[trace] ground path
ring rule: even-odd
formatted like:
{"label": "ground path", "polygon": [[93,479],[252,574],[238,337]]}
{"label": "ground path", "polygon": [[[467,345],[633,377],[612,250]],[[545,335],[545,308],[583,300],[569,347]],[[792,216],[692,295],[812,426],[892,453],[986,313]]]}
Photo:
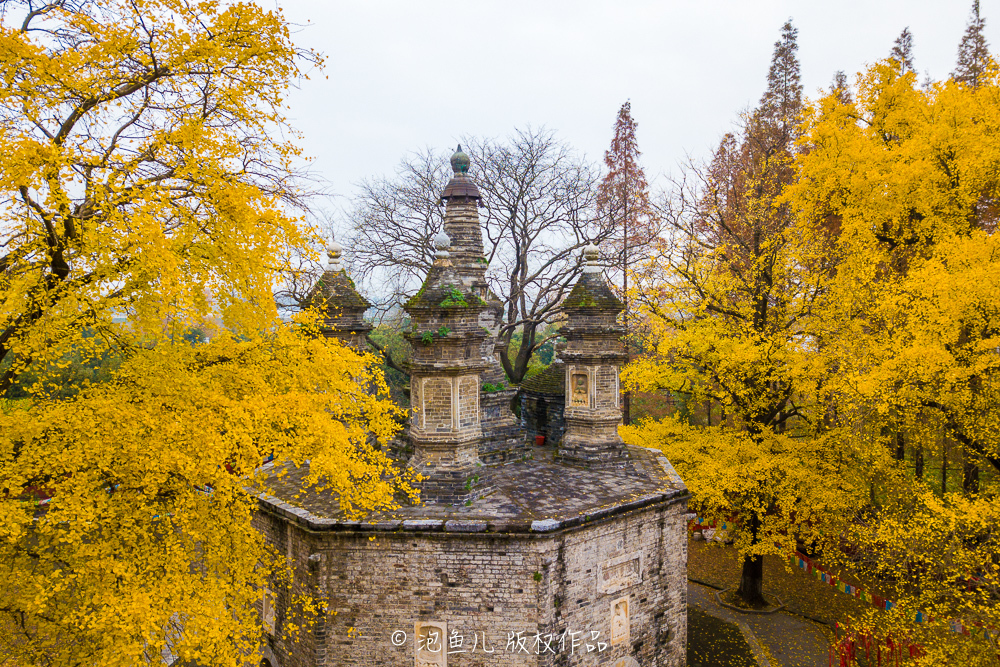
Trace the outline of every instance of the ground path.
{"label": "ground path", "polygon": [[689,581],[688,588],[688,599],[689,605],[714,617],[736,625],[742,632],[761,667],[829,667],[828,636],[821,625],[797,615],[782,611],[765,615],[740,613],[720,606],[715,599],[716,589]]}

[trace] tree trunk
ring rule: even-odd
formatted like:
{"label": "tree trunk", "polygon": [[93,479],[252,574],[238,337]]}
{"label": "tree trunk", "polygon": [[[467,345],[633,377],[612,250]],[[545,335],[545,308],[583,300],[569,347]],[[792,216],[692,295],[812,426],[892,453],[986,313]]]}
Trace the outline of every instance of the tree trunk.
{"label": "tree trunk", "polygon": [[941,475],[941,481],[942,497],[947,491],[947,440],[942,441],[942,452]]}
{"label": "tree trunk", "polygon": [[924,472],[924,459],[922,445],[917,445],[915,448],[915,476],[917,480],[923,480]]}
{"label": "tree trunk", "polygon": [[895,447],[896,445],[895,456],[896,460],[901,461],[905,460],[905,439],[902,431],[895,431]]}
{"label": "tree trunk", "polygon": [[745,556],[743,562],[739,588],[737,590],[737,595],[748,605],[759,608],[766,607],[767,603],[763,596],[762,590],[763,582],[763,556]]}
{"label": "tree trunk", "polygon": [[963,463],[963,491],[967,496],[978,494],[980,489],[979,474],[979,467],[975,463],[970,461],[966,453]]}
{"label": "tree trunk", "polygon": [[[763,596],[763,556],[744,556],[740,584],[737,590],[737,595],[749,606],[759,608],[766,607],[767,603]],[[758,540],[758,536],[761,525],[761,519],[755,515],[750,518],[749,526],[751,533],[751,545],[755,545]]]}

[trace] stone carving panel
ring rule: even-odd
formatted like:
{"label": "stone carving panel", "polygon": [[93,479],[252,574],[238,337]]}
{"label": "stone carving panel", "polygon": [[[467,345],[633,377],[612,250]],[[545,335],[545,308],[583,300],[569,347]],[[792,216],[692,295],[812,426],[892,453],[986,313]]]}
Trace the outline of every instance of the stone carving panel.
{"label": "stone carving panel", "polygon": [[452,383],[450,378],[425,378],[422,382],[421,392],[422,404],[422,427],[425,432],[448,432],[452,430],[452,418],[453,414],[452,399]]}
{"label": "stone carving panel", "polygon": [[611,667],[640,667],[639,663],[634,657],[630,656],[626,656],[617,660],[611,664]]}
{"label": "stone carving panel", "polygon": [[415,667],[447,667],[447,655],[445,644],[447,633],[447,623],[443,621],[415,622],[414,631]]}
{"label": "stone carving panel", "polygon": [[604,561],[598,570],[598,588],[600,593],[613,593],[642,582],[642,554],[637,551]]}
{"label": "stone carving panel", "polygon": [[580,372],[574,372],[570,374],[569,391],[570,395],[569,400],[571,406],[576,407],[589,407],[589,379],[586,373]]}
{"label": "stone carving panel", "polygon": [[262,623],[267,633],[273,635],[275,632],[276,621],[275,602],[275,598],[274,594],[270,589],[265,587],[263,591],[262,606]]}
{"label": "stone carving panel", "polygon": [[628,643],[630,638],[630,606],[629,597],[625,596],[612,601],[611,606],[610,628],[611,644]]}

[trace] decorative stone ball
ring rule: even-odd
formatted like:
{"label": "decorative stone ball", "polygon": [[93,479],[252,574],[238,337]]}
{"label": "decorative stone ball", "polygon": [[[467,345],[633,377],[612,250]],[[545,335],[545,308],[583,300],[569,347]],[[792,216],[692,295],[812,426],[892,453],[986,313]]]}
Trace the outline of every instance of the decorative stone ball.
{"label": "decorative stone ball", "polygon": [[598,246],[591,242],[583,249],[583,254],[586,261],[591,262],[596,262],[599,257],[599,250]]}
{"label": "decorative stone ball", "polygon": [[451,158],[450,163],[455,174],[465,174],[468,172],[470,165],[470,159],[468,155],[462,151],[461,145],[459,144],[456,151]]}
{"label": "decorative stone ball", "polygon": [[445,258],[449,256],[448,250],[451,244],[451,238],[442,230],[433,239],[435,246],[437,250],[436,255],[437,258]]}
{"label": "decorative stone ball", "polygon": [[343,249],[341,245],[332,239],[331,240],[327,247],[327,251],[329,262],[329,268],[332,270],[340,270],[342,266],[340,259],[341,258]]}
{"label": "decorative stone ball", "polygon": [[331,240],[327,247],[328,255],[332,258],[336,258],[342,256],[342,246],[335,240],[331,239]]}

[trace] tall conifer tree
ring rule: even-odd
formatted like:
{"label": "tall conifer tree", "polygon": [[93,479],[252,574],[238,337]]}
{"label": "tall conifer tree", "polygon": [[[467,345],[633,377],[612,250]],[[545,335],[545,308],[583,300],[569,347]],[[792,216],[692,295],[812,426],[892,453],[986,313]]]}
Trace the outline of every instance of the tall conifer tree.
{"label": "tall conifer tree", "polygon": [[779,125],[785,133],[794,126],[802,104],[802,91],[799,62],[796,55],[797,49],[797,30],[788,19],[782,27],[780,38],[775,43],[767,81],[767,88],[760,101],[759,114],[765,120]]}
{"label": "tall conifer tree", "polygon": [[985,19],[981,17],[979,0],[974,0],[969,22],[959,46],[956,68],[952,75],[955,81],[968,85],[974,88],[978,88],[990,60],[987,41],[984,33]]}
{"label": "tall conifer tree", "polygon": [[[803,347],[792,333],[799,328],[801,292],[808,289],[808,281],[788,280],[800,269],[786,263],[794,235],[789,231],[794,219],[781,194],[794,177],[794,142],[802,109],[802,90],[795,29],[789,20],[783,26],[775,46],[760,107],[745,116],[739,132],[725,135],[711,163],[686,179],[665,209],[670,250],[659,257],[670,264],[664,280],[645,291],[650,329],[656,332],[656,353],[642,355],[625,373],[626,386],[666,389],[688,398],[690,405],[711,401],[722,405],[727,418],[718,424],[708,424],[712,464],[689,473],[712,492],[698,500],[714,518],[733,518],[738,527],[733,532],[743,563],[738,596],[753,607],[767,606],[763,594],[763,554],[774,548],[777,522],[790,516],[780,488],[789,478],[766,463],[783,457],[787,449],[786,423],[801,416],[801,400],[810,394],[804,389],[800,365],[789,362]],[[706,429],[689,429],[687,443],[695,442]],[[707,472],[725,470],[732,484]],[[797,490],[787,492],[786,498],[802,496]],[[795,463],[793,477],[803,469]]]}
{"label": "tall conifer tree", "polygon": [[913,57],[913,39],[908,27],[906,26],[897,38],[890,53],[890,58],[894,59],[899,65],[901,75],[910,72],[915,72]]}
{"label": "tall conifer tree", "polygon": [[[624,316],[626,351],[630,353],[629,339],[631,314],[628,279],[629,269],[644,260],[641,250],[655,240],[656,233],[648,191],[648,184],[639,161],[641,153],[638,149],[636,135],[637,124],[631,116],[630,100],[619,109],[611,145],[605,156],[605,164],[608,170],[599,187],[598,194],[598,205],[603,215],[610,216],[614,225],[620,228],[620,233],[615,235],[617,242],[616,266],[622,273],[622,297],[625,305]],[[628,425],[631,420],[631,392],[625,392],[623,403],[623,422]]]}
{"label": "tall conifer tree", "polygon": [[[990,62],[989,47],[984,34],[985,20],[980,14],[980,0],[974,0],[968,25],[959,46],[956,68],[952,75],[955,81],[975,89],[979,88],[984,82],[984,77]],[[968,494],[979,493],[980,482],[979,468],[974,458],[967,450],[963,454],[963,490]],[[975,215],[978,227],[983,213],[982,209],[989,205],[981,203],[976,206]],[[967,336],[968,325],[964,325],[963,334]]]}

